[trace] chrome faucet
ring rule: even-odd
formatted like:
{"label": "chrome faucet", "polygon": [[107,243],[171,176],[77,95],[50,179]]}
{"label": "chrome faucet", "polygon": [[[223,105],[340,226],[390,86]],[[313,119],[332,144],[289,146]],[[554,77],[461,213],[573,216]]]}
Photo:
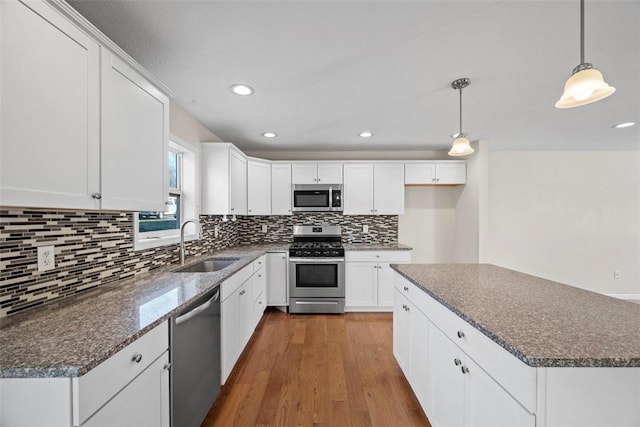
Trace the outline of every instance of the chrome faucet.
{"label": "chrome faucet", "polygon": [[194,219],[188,219],[183,222],[180,228],[180,264],[184,266],[185,260],[185,250],[184,235],[185,225],[189,223],[193,223],[196,227],[198,235],[198,238],[200,238],[202,231],[201,226],[198,220]]}

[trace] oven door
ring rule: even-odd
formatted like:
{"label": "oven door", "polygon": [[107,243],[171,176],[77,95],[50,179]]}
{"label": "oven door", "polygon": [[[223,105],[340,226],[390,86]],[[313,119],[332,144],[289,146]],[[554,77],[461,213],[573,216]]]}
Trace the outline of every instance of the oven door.
{"label": "oven door", "polygon": [[290,298],[344,298],[345,294],[345,274],[344,259],[328,258],[290,258]]}

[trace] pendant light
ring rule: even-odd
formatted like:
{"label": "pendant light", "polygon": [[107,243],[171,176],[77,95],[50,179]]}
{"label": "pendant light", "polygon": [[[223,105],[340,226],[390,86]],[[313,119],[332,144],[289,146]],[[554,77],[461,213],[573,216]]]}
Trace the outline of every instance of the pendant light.
{"label": "pendant light", "polygon": [[584,61],[584,0],[580,0],[580,25],[581,29],[580,38],[581,49],[580,54],[580,64],[573,69],[572,75],[567,81],[564,88],[564,92],[559,100],[554,104],[558,108],[571,108],[588,104],[605,98],[615,92],[615,88],[607,84],[604,80],[602,73],[595,69],[592,64]]}
{"label": "pendant light", "polygon": [[470,146],[470,142],[462,131],[462,89],[466,87],[470,84],[470,78],[461,78],[452,82],[451,87],[455,90],[459,90],[459,107],[460,113],[459,132],[452,144],[451,150],[449,151],[448,155],[453,156],[463,156],[468,155],[474,152],[473,148]]}

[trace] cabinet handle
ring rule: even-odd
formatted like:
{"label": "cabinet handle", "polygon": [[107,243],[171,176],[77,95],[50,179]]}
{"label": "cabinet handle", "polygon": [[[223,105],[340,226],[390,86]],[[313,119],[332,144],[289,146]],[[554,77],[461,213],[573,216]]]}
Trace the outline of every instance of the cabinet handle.
{"label": "cabinet handle", "polygon": [[462,366],[461,369],[462,373],[465,374],[469,373],[469,371],[468,367],[464,366]]}
{"label": "cabinet handle", "polygon": [[456,358],[454,358],[454,365],[457,366],[461,365],[462,363],[460,359]]}
{"label": "cabinet handle", "polygon": [[251,208],[250,210],[249,208],[248,212],[252,212]]}
{"label": "cabinet handle", "polygon": [[96,193],[98,192],[91,194],[91,197],[97,200],[100,200],[102,196],[101,197],[101,193]]}
{"label": "cabinet handle", "polygon": [[231,210],[233,213],[234,209],[235,208],[230,208],[230,212]]}
{"label": "cabinet handle", "polygon": [[258,277],[261,278],[262,276],[263,275],[259,274]]}
{"label": "cabinet handle", "polygon": [[463,338],[465,337],[465,333],[461,330],[457,331],[457,334],[458,338]]}
{"label": "cabinet handle", "polygon": [[410,289],[406,286],[403,287],[403,288],[405,292],[408,292],[409,290]]}
{"label": "cabinet handle", "polygon": [[405,306],[405,311],[409,312],[410,311],[410,307],[409,306]]}
{"label": "cabinet handle", "polygon": [[241,294],[241,296],[245,294],[245,292],[247,291],[243,290],[239,293],[240,296]]}
{"label": "cabinet handle", "polygon": [[163,369],[169,371],[171,368],[171,363],[166,363],[163,367]]}
{"label": "cabinet handle", "polygon": [[432,182],[436,182],[436,178],[432,178]]}
{"label": "cabinet handle", "polygon": [[439,182],[441,180],[438,178],[436,178],[436,182]]}
{"label": "cabinet handle", "polygon": [[138,353],[135,353],[132,358],[132,362],[139,363],[141,362],[142,358],[142,354]]}

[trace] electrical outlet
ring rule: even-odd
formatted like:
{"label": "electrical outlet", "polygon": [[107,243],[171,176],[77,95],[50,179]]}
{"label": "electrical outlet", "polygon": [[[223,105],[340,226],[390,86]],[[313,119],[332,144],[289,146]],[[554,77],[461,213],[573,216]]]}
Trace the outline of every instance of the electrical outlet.
{"label": "electrical outlet", "polygon": [[214,227],[214,238],[218,238],[219,234],[219,227],[220,226],[216,225]]}
{"label": "electrical outlet", "polygon": [[55,268],[54,246],[41,246],[37,248],[37,254],[38,272],[42,272],[50,270]]}
{"label": "electrical outlet", "polygon": [[362,232],[364,233],[368,233],[369,231],[369,226],[367,225],[363,225],[362,228]]}
{"label": "electrical outlet", "polygon": [[268,228],[266,224],[263,224],[262,227],[262,231],[263,233],[267,233],[267,230]]}
{"label": "electrical outlet", "polygon": [[619,279],[621,275],[621,271],[619,270],[614,270],[613,273],[613,278],[615,279]]}

